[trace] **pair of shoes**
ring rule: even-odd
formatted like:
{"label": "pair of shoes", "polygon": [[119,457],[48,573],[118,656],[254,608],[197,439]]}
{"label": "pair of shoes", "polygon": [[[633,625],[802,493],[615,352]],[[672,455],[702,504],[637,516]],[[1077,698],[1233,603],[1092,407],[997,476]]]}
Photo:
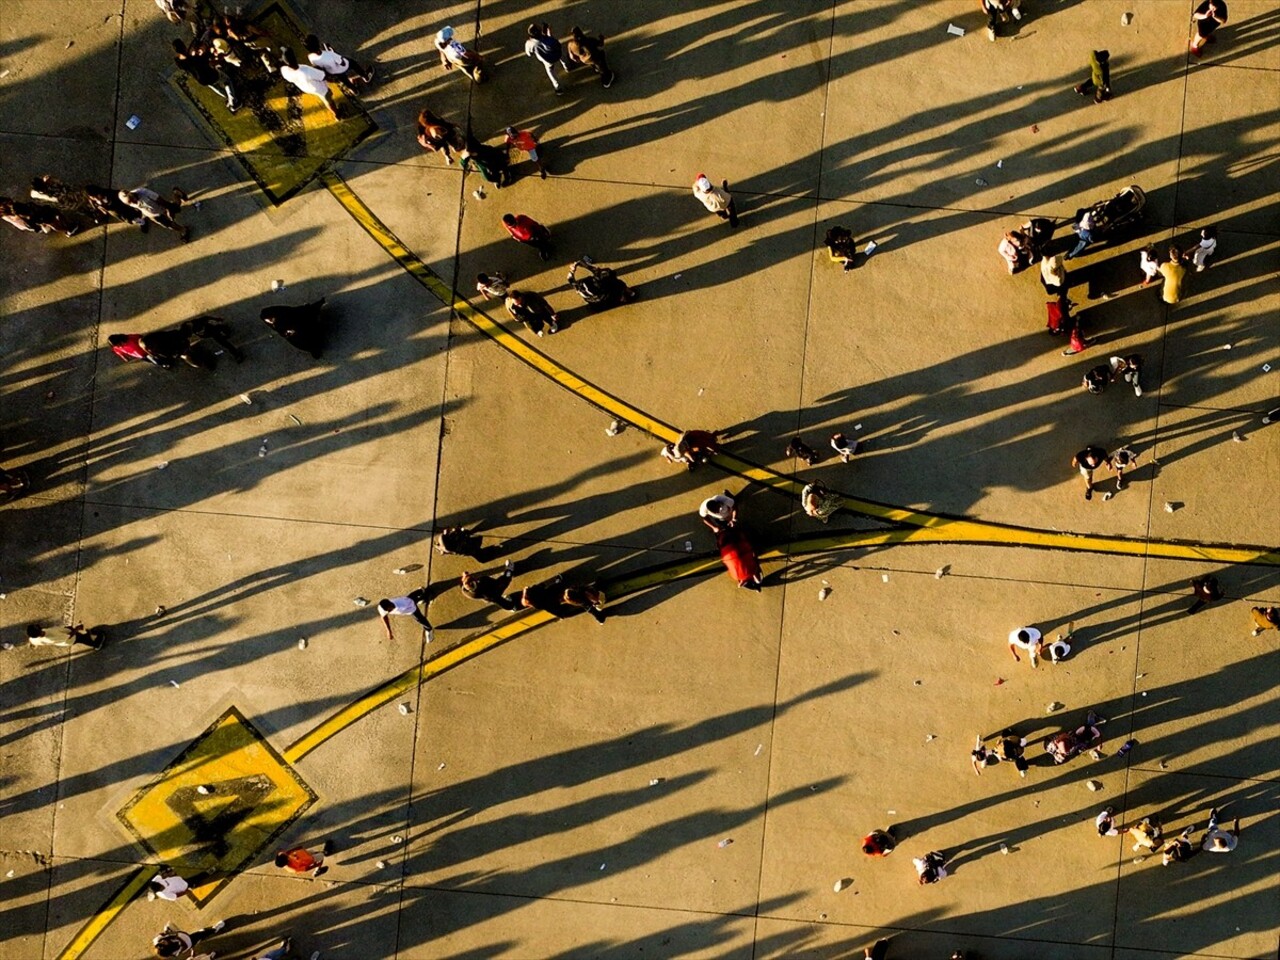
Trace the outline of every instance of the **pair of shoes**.
{"label": "pair of shoes", "polygon": [[539,338],[543,338],[545,335],[545,329],[540,329],[535,333]]}

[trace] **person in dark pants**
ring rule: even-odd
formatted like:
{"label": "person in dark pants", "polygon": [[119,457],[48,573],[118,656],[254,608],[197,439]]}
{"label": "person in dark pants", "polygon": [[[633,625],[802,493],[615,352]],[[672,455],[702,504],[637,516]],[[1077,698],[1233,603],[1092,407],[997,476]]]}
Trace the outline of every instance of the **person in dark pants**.
{"label": "person in dark pants", "polygon": [[461,574],[460,587],[464,595],[474,600],[493,603],[508,611],[514,611],[520,608],[519,598],[515,595],[507,595],[505,591],[509,588],[514,574],[514,565],[508,561],[502,574],[498,576],[486,576],[465,571]]}
{"label": "person in dark pants", "polygon": [[325,297],[302,306],[276,305],[263,308],[260,313],[260,319],[282,336],[290,345],[309,353],[317,360],[321,357],[325,339],[321,311],[325,304]]}
{"label": "person in dark pants", "polygon": [[546,582],[525,587],[520,596],[520,604],[522,608],[543,611],[561,619],[573,611],[563,605],[562,577],[558,575]]}
{"label": "person in dark pants", "polygon": [[549,260],[552,251],[550,230],[525,214],[503,214],[502,222],[509,235],[518,242],[532,246],[536,249],[543,261]]}
{"label": "person in dark pants", "polygon": [[506,150],[490,146],[481,142],[469,134],[459,155],[461,169],[467,171],[473,165],[489,183],[500,189],[510,181],[509,158]]}
{"label": "person in dark pants", "polygon": [[1096,50],[1091,52],[1090,59],[1090,79],[1078,84],[1074,89],[1076,93],[1082,96],[1086,96],[1093,92],[1095,103],[1101,103],[1111,98],[1109,63],[1109,50]]}
{"label": "person in dark pants", "polygon": [[462,555],[483,562],[485,551],[482,538],[477,534],[462,527],[453,526],[444,528],[437,533],[434,539],[434,545],[437,552],[443,555]]}
{"label": "person in dark pants", "polygon": [[723,179],[721,187],[716,188],[705,174],[698,174],[693,185],[693,194],[708,210],[722,219],[728,220],[730,227],[735,228],[739,225],[735,201],[729,192],[728,181]]}
{"label": "person in dark pants", "polygon": [[393,598],[384,598],[379,601],[376,608],[384,627],[388,641],[395,640],[389,616],[411,616],[425,629],[428,643],[432,641],[433,628],[427,617],[419,609],[419,604],[427,605],[429,601],[427,587],[422,587],[404,596]]}
{"label": "person in dark pants", "polygon": [[562,604],[567,607],[584,609],[595,619],[597,623],[603,625],[606,618],[603,608],[606,601],[605,594],[593,585],[566,587],[561,597]]}
{"label": "person in dark pants", "polygon": [[167,922],[161,933],[152,939],[156,958],[174,958],[189,957],[193,954],[195,945],[221,931],[225,926],[225,921],[220,920],[209,927],[196,930],[189,933],[175,929]]}
{"label": "person in dark pants", "polygon": [[7,503],[30,488],[30,482],[26,472],[21,470],[11,471],[0,467],[0,504]]}
{"label": "person in dark pants", "polygon": [[1194,11],[1192,17],[1192,29],[1189,50],[1193,56],[1200,57],[1206,44],[1215,42],[1214,34],[1218,27],[1226,23],[1228,18],[1228,10],[1225,0],[1203,0]]}
{"label": "person in dark pants", "polygon": [[448,165],[453,163],[452,151],[461,151],[465,145],[465,139],[457,126],[433,113],[430,109],[424,107],[417,119],[417,142],[426,150],[442,153]]}
{"label": "person in dark pants", "polygon": [[541,295],[528,291],[513,289],[508,292],[505,302],[506,310],[513,319],[522,323],[532,332],[539,337],[543,336],[544,332],[554,334],[559,331],[558,316],[547,301]]}
{"label": "person in dark pants", "polygon": [[1085,500],[1092,500],[1094,485],[1094,472],[1104,466],[1111,468],[1111,463],[1105,450],[1095,445],[1090,445],[1077,453],[1072,459],[1072,465],[1078,469],[1085,483]]}
{"label": "person in dark pants", "polygon": [[617,78],[615,73],[609,68],[604,49],[604,34],[595,36],[587,35],[580,27],[574,26],[571,31],[571,36],[566,45],[566,56],[564,62],[567,67],[588,66],[602,78],[602,85],[606,88],[610,88]]}
{"label": "person in dark pants", "polygon": [[1188,609],[1188,614],[1194,614],[1208,604],[1222,599],[1224,595],[1216,576],[1209,575],[1192,578],[1190,582],[1194,600]]}
{"label": "person in dark pants", "polygon": [[190,343],[194,344],[202,339],[212,340],[233,357],[238,364],[245,359],[244,353],[229,340],[230,326],[220,318],[209,315],[203,315],[181,323],[178,330],[187,336]]}

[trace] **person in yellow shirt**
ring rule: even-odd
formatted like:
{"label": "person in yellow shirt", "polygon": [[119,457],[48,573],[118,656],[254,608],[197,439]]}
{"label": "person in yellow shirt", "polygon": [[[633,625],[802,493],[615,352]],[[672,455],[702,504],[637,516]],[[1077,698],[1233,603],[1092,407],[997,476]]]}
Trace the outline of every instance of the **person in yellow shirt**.
{"label": "person in yellow shirt", "polygon": [[1187,270],[1181,261],[1182,255],[1180,250],[1175,246],[1171,246],[1169,250],[1169,259],[1159,266],[1159,271],[1164,279],[1162,294],[1163,301],[1168,304],[1176,304],[1182,299],[1182,286]]}

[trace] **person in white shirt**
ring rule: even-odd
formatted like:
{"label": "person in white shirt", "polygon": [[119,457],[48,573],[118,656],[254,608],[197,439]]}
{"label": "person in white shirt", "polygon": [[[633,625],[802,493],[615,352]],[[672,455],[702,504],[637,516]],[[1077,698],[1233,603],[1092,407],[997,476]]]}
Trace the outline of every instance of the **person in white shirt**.
{"label": "person in white shirt", "polygon": [[355,83],[368,84],[374,79],[375,71],[372,66],[365,68],[354,61],[340,55],[330,46],[321,42],[315,34],[309,34],[303,42],[308,54],[308,60],[311,66],[322,70],[328,75],[334,77],[346,77]]}
{"label": "person in white shirt", "polygon": [[281,53],[283,62],[279,71],[282,78],[303,93],[321,98],[335,119],[340,119],[340,114],[327,80],[327,75],[323,70],[309,65],[300,67],[291,48],[282,46]]}
{"label": "person in white shirt", "polygon": [[1031,666],[1036,668],[1043,646],[1043,637],[1041,631],[1033,627],[1028,626],[1016,629],[1009,634],[1009,648],[1015,660],[1021,662],[1016,650],[1020,648],[1028,652]]}
{"label": "person in white shirt", "polygon": [[1201,229],[1201,238],[1192,255],[1192,261],[1197,272],[1203,272],[1206,268],[1208,259],[1215,253],[1217,245],[1217,235],[1216,228],[1212,226]]}
{"label": "person in white shirt", "polygon": [[1218,810],[1215,808],[1210,811],[1210,816],[1206,834],[1202,842],[1202,850],[1213,853],[1231,853],[1237,848],[1240,831],[1239,818],[1235,820],[1232,830],[1221,830],[1218,826]]}
{"label": "person in white shirt", "polygon": [[426,587],[422,587],[404,596],[392,598],[384,598],[379,601],[376,608],[389,641],[394,639],[390,620],[390,616],[411,616],[424,628],[426,635],[426,642],[430,643],[433,636],[433,626],[419,608],[418,604],[429,605],[429,595]]}
{"label": "person in white shirt", "polygon": [[149,882],[147,896],[148,901],[158,898],[170,901],[176,901],[188,891],[189,887],[187,881],[177,875],[171,868],[166,866],[161,869],[160,873]]}

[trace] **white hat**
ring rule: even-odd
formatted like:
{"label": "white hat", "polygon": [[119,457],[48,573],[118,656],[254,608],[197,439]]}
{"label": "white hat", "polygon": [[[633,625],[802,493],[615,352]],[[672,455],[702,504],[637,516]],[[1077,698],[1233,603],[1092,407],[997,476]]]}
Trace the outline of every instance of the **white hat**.
{"label": "white hat", "polygon": [[710,181],[705,174],[700,174],[694,182],[694,188],[702,192],[708,192],[713,189]]}

